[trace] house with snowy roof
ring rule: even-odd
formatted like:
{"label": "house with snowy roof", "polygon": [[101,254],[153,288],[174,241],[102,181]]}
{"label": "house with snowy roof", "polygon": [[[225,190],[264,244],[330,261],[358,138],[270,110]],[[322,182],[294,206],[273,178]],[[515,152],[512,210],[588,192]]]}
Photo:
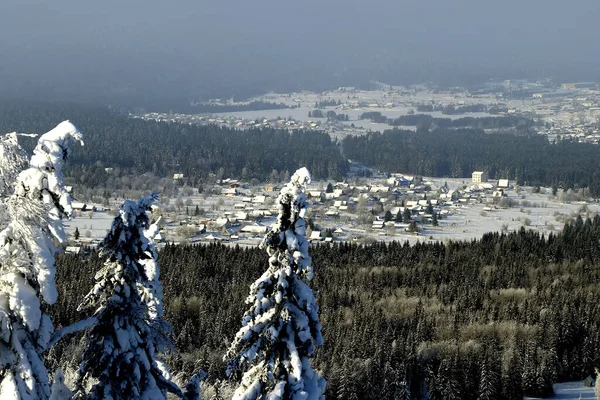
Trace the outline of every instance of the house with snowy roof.
{"label": "house with snowy roof", "polygon": [[244,226],[241,228],[241,232],[247,233],[260,234],[265,234],[267,231],[268,227],[257,223],[253,224]]}
{"label": "house with snowy roof", "polygon": [[232,197],[230,196],[235,196],[239,193],[238,192],[237,188],[224,188],[222,189],[221,190],[221,195]]}
{"label": "house with snowy roof", "polygon": [[309,240],[312,241],[321,241],[322,239],[321,235],[321,231],[312,231]]}
{"label": "house with snowy roof", "polygon": [[65,252],[68,254],[79,254],[81,251],[82,247],[78,246],[68,246],[65,248]]}
{"label": "house with snowy roof", "polygon": [[374,220],[372,224],[372,229],[376,230],[380,230],[383,229],[385,222],[384,220]]}
{"label": "house with snowy roof", "polygon": [[231,221],[229,220],[230,219],[226,217],[224,218],[217,218],[214,222],[214,226],[217,228],[229,228],[231,225]]}
{"label": "house with snowy roof", "polygon": [[248,219],[248,213],[246,212],[237,212],[234,214],[234,218],[238,221],[244,221]]}

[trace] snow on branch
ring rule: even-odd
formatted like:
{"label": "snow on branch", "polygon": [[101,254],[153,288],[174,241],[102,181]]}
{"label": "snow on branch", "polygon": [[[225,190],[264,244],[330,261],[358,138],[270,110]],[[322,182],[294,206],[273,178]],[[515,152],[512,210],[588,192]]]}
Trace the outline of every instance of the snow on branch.
{"label": "snow on branch", "polygon": [[54,332],[48,344],[48,347],[52,347],[65,336],[78,332],[82,331],[94,325],[98,320],[94,317],[89,317],[89,318],[77,322],[73,324]]}

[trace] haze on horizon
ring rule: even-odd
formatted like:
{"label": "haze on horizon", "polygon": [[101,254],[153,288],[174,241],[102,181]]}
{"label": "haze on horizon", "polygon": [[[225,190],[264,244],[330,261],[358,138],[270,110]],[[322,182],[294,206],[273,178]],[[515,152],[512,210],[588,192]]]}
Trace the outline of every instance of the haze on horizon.
{"label": "haze on horizon", "polygon": [[229,0],[206,2],[186,0],[163,1],[149,0],[86,2],[75,0],[44,1],[40,0],[4,0],[0,14],[0,93],[3,98],[55,99],[158,107],[212,97],[245,96],[268,90],[318,89],[340,85],[356,85],[373,80],[399,84],[433,81],[442,84],[462,84],[492,79],[550,77],[564,81],[600,80],[600,49],[597,26],[600,4],[597,0],[560,1],[556,0],[507,0],[500,2],[475,1],[337,0],[321,1]]}

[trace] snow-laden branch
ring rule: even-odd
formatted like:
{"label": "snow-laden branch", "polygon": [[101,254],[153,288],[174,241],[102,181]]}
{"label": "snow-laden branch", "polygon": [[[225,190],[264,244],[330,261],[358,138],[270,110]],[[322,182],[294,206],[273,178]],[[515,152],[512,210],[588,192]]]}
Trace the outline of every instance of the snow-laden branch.
{"label": "snow-laden branch", "polygon": [[48,346],[51,347],[53,346],[65,336],[84,330],[93,325],[97,322],[96,318],[92,316],[84,320],[75,323],[69,326],[63,328],[57,331],[55,331],[50,340]]}

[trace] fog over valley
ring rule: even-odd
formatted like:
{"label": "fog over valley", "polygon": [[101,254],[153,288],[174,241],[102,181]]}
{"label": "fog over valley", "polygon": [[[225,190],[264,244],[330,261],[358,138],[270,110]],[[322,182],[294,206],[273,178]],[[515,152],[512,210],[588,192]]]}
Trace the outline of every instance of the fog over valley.
{"label": "fog over valley", "polygon": [[600,76],[596,18],[600,11],[600,4],[593,0],[582,0],[575,3],[553,0],[487,2],[471,1],[312,1],[285,2],[271,0],[202,2],[186,0],[172,2],[146,1],[120,1],[88,2],[65,0],[57,2],[8,0],[3,2],[0,17],[0,53],[3,59],[0,69],[0,93],[4,96],[52,99],[66,99],[150,107],[167,110],[169,105],[214,97],[247,96],[271,90],[327,89],[339,86],[361,86],[373,79],[394,85],[432,81],[444,85],[480,83],[490,79],[551,77],[566,81],[595,80]]}

